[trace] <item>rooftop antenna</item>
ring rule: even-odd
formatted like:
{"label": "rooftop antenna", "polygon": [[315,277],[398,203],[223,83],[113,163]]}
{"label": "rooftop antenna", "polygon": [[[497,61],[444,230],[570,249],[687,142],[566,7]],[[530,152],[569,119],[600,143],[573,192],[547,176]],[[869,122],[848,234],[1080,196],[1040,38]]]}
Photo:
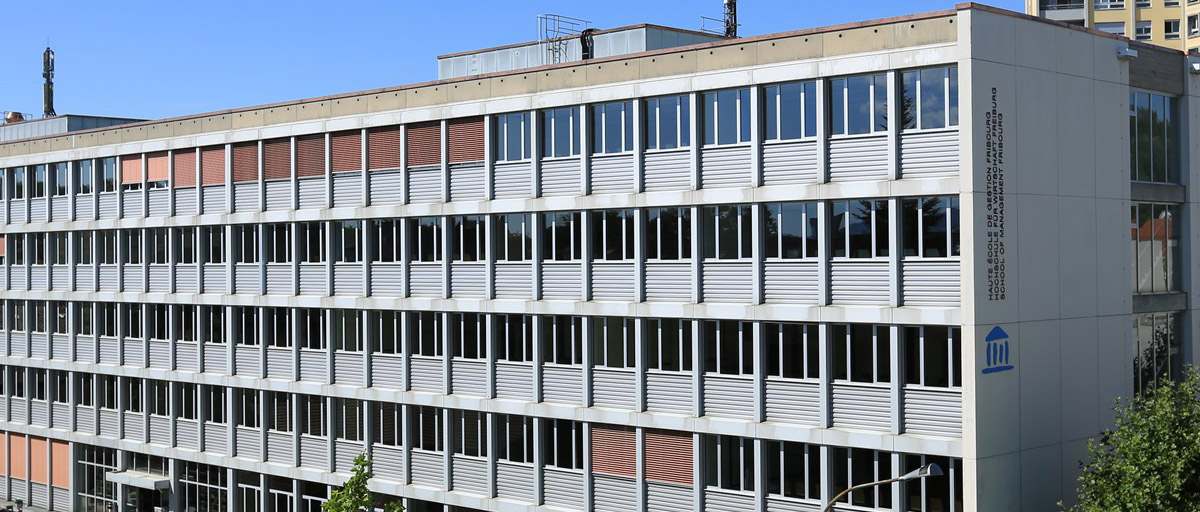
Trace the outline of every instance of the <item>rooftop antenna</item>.
{"label": "rooftop antenna", "polygon": [[539,32],[539,39],[540,45],[545,53],[545,64],[555,64],[571,60],[568,54],[568,43],[573,37],[582,35],[584,31],[590,28],[590,21],[556,14],[543,14],[537,16]]}
{"label": "rooftop antenna", "polygon": [[44,117],[54,117],[56,114],[53,104],[54,97],[53,92],[53,83],[55,64],[55,54],[48,45],[43,55],[43,76],[45,80],[44,87]]}
{"label": "rooftop antenna", "polygon": [[[701,15],[701,22],[702,20],[700,31],[710,34],[717,35],[729,38],[737,38],[739,25],[737,21],[737,0],[723,0],[724,8],[724,14],[723,18],[717,18]],[[716,24],[716,28],[710,26]]]}

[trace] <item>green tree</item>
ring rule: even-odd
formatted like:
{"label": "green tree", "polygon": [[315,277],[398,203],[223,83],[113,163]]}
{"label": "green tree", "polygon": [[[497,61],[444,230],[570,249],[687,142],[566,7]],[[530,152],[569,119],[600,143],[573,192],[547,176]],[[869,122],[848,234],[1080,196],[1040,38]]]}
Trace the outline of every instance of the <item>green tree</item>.
{"label": "green tree", "polygon": [[[340,488],[333,491],[328,501],[322,504],[322,512],[370,512],[374,510],[374,503],[368,487],[368,482],[373,476],[370,462],[364,453],[355,457],[352,475]],[[390,502],[382,505],[384,512],[402,512],[405,508],[398,502]]]}
{"label": "green tree", "polygon": [[1078,503],[1068,510],[1075,512],[1103,512],[1200,511],[1200,373],[1189,367],[1180,382],[1162,379],[1132,399],[1117,404],[1115,428],[1103,432],[1098,442],[1090,439],[1088,446],[1090,461],[1081,464],[1082,472],[1078,481]]}

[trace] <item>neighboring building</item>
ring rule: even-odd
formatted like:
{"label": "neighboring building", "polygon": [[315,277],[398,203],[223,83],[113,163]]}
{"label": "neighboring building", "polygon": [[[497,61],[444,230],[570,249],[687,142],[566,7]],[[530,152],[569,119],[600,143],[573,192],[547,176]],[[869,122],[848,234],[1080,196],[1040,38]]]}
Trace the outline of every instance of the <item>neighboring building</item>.
{"label": "neighboring building", "polygon": [[840,510],[1043,511],[1071,498],[1087,439],[1112,424],[1111,403],[1196,360],[1194,258],[1197,167],[1190,160],[1199,86],[1183,53],[966,3],[954,10],[652,51],[31,139],[0,144],[3,234],[0,426],[0,495],[52,510],[315,511],[364,450],[374,459],[373,490],[406,500],[411,510],[817,510],[841,489],[937,462],[946,476],[854,493]]}
{"label": "neighboring building", "polygon": [[1191,51],[1200,48],[1200,1],[1196,0],[1026,0],[1026,13],[1081,26],[1088,27],[1142,41],[1179,50]]}
{"label": "neighboring building", "polygon": [[0,122],[0,142],[4,142],[32,138],[66,134],[66,133],[131,123],[139,120],[135,119],[72,115],[68,114],[57,116],[24,120],[13,122]]}

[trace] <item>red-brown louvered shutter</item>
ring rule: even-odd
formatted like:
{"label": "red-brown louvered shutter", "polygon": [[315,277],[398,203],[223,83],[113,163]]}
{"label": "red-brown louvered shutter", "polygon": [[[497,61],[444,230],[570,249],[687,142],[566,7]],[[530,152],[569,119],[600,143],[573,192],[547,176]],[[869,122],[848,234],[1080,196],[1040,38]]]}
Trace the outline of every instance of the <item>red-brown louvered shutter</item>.
{"label": "red-brown louvered shutter", "polygon": [[121,182],[123,184],[141,183],[142,179],[141,170],[142,159],[140,154],[136,155],[122,155],[120,158]]}
{"label": "red-brown louvered shutter", "polygon": [[147,182],[161,181],[165,182],[169,179],[168,166],[168,159],[166,151],[156,153],[148,154],[146,159],[147,165]]}
{"label": "red-brown louvered shutter", "polygon": [[44,484],[49,484],[48,444],[46,438],[34,437],[31,436],[29,445],[30,451],[30,480],[35,483]]}
{"label": "red-brown louvered shutter", "polygon": [[437,165],[441,163],[440,144],[440,123],[436,122],[408,125],[406,131],[407,167],[414,167],[432,165]]}
{"label": "red-brown louvered shutter", "polygon": [[6,235],[0,235],[0,257],[6,256],[6,246],[7,248],[6,239]]}
{"label": "red-brown louvered shutter", "polygon": [[283,138],[265,141],[263,150],[264,156],[264,180],[287,179],[291,178],[291,172],[290,139]]}
{"label": "red-brown louvered shutter", "polygon": [[400,159],[400,132],[398,126],[389,126],[368,129],[368,169],[374,170],[399,168],[401,164]]}
{"label": "red-brown louvered shutter", "polygon": [[591,430],[591,454],[592,472],[631,477],[636,477],[636,432],[632,429],[602,426],[594,426]]}
{"label": "red-brown louvered shutter", "polygon": [[175,151],[173,155],[174,165],[174,187],[191,187],[196,185],[196,148],[189,148]]}
{"label": "red-brown louvered shutter", "polygon": [[325,175],[325,134],[315,134],[296,138],[296,172],[298,177],[321,176]]}
{"label": "red-brown louvered shutter", "polygon": [[258,177],[258,157],[257,142],[246,142],[233,145],[232,150],[232,160],[233,182],[250,182],[257,181]]}
{"label": "red-brown louvered shutter", "polygon": [[688,485],[693,484],[693,439],[691,434],[683,432],[677,432],[646,430],[645,435],[644,455],[646,468],[645,473],[648,480]]}
{"label": "red-brown louvered shutter", "polygon": [[362,147],[360,130],[354,130],[334,133],[331,136],[331,172],[359,171],[362,166]]}
{"label": "red-brown louvered shutter", "polygon": [[449,163],[475,162],[484,160],[484,121],[482,117],[458,119],[449,121],[447,129],[448,145],[448,159]]}
{"label": "red-brown louvered shutter", "polygon": [[225,182],[225,150],[224,146],[212,146],[201,149],[201,185],[223,185]]}

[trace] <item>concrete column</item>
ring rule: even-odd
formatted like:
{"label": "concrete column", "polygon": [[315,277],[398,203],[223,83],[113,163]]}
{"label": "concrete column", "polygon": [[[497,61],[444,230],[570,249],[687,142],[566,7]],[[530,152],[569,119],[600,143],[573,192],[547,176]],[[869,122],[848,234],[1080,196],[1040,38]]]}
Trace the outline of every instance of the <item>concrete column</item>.
{"label": "concrete column", "polygon": [[681,129],[689,129],[689,137],[690,141],[689,152],[691,159],[691,176],[690,174],[691,189],[696,190],[701,188],[701,149],[702,143],[700,125],[701,120],[700,115],[700,105],[701,97],[699,93],[695,92],[688,93],[689,100],[688,104],[690,125]]}
{"label": "concrete column", "polygon": [[753,187],[761,186],[762,182],[762,141],[763,137],[761,128],[762,124],[761,115],[763,102],[762,93],[762,87],[754,86],[750,88],[750,96],[751,140],[751,178],[748,186]]}
{"label": "concrete column", "polygon": [[[581,173],[580,171],[581,185],[580,195],[586,195],[590,194],[590,174],[592,145],[592,141],[595,136],[592,132],[591,127],[591,119],[592,113],[589,105],[582,105],[579,107],[580,117],[580,155]],[[585,301],[589,298],[585,297]]]}
{"label": "concrete column", "polygon": [[891,357],[889,363],[890,380],[891,422],[891,433],[899,434],[903,432],[903,387],[904,377],[902,373],[904,356],[902,352],[905,346],[901,339],[903,332],[900,326],[895,325],[885,326],[877,326],[877,330],[884,330],[888,331],[889,351]]}
{"label": "concrete column", "polygon": [[827,183],[829,179],[828,158],[829,136],[829,123],[827,114],[830,110],[828,104],[828,81],[824,78],[817,78],[816,83],[816,99],[815,104],[817,111],[822,114],[816,116],[817,154],[818,183]]}
{"label": "concrete column", "polygon": [[531,121],[529,131],[529,136],[531,139],[531,153],[530,157],[531,173],[531,197],[541,197],[541,192],[540,181],[542,155],[545,150],[542,146],[542,140],[539,133],[548,128],[542,126],[541,112],[536,109],[530,112],[530,117]]}
{"label": "concrete column", "polygon": [[646,258],[645,237],[646,209],[638,208],[633,210],[634,215],[632,220],[634,223],[634,239],[632,242],[634,245],[634,293],[633,302],[643,302],[645,299],[646,281],[645,276]]}
{"label": "concrete column", "polygon": [[582,323],[583,348],[582,361],[582,407],[591,407],[593,404],[592,388],[593,374],[593,365],[594,363],[592,355],[593,345],[596,341],[593,332],[596,321],[604,321],[602,317],[582,316],[580,319]]}
{"label": "concrete column", "polygon": [[[819,386],[819,418],[817,427],[827,427],[832,425],[832,400],[831,387],[833,366],[832,361],[833,347],[831,343],[835,341],[844,343],[844,340],[831,340],[832,330],[830,324],[822,323],[818,325],[819,339],[818,348],[820,365]],[[823,461],[828,459],[823,456]]]}

